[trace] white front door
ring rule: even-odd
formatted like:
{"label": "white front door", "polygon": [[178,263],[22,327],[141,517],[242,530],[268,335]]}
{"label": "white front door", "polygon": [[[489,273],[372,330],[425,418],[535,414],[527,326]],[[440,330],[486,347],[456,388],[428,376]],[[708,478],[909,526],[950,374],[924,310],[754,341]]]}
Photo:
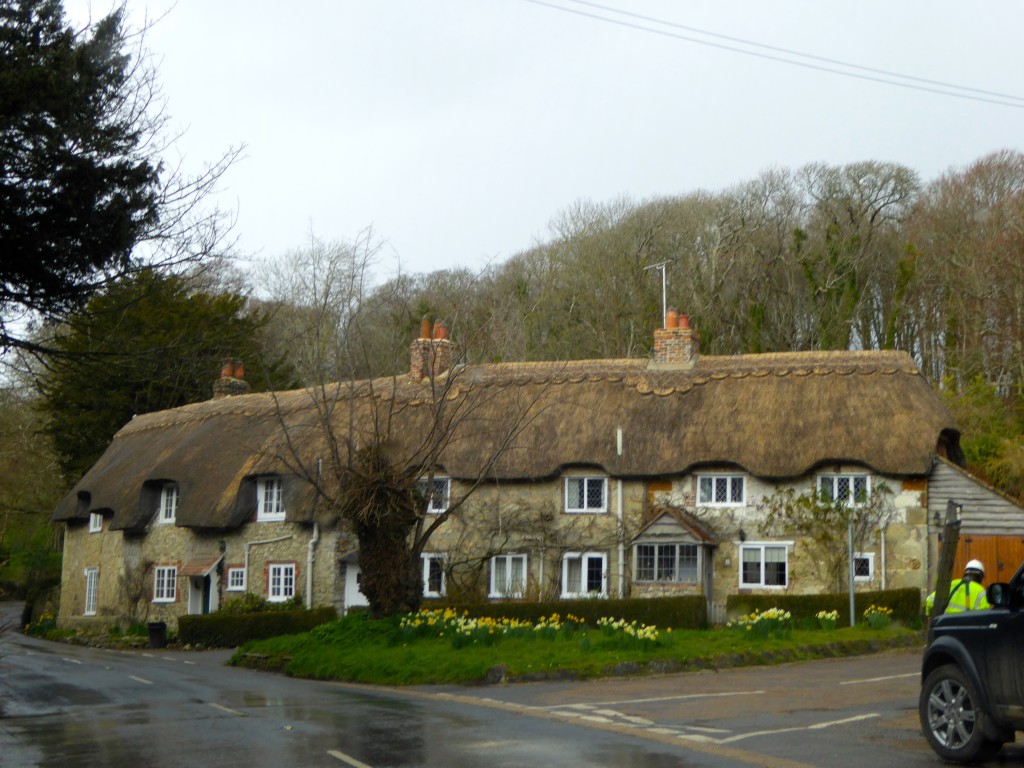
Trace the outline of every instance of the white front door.
{"label": "white front door", "polygon": [[345,612],[354,607],[364,607],[368,606],[368,601],[361,591],[360,587],[361,579],[361,570],[357,564],[353,562],[346,563],[345,576],[344,610]]}

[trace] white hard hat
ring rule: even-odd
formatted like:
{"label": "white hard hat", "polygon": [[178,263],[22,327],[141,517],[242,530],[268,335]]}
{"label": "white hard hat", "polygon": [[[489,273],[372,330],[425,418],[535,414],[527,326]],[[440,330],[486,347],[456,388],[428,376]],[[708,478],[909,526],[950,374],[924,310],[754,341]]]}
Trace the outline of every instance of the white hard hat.
{"label": "white hard hat", "polygon": [[981,561],[976,559],[972,559],[966,564],[965,568],[965,572],[972,571],[976,571],[984,575],[985,570],[983,565]]}

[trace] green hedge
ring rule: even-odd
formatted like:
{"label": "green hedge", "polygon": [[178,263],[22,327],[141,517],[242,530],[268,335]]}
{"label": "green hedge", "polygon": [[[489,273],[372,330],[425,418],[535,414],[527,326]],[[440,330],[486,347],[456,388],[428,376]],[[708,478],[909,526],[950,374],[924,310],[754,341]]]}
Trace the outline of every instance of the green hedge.
{"label": "green hedge", "polygon": [[[849,593],[804,595],[778,594],[732,594],[727,597],[727,614],[732,618],[748,614],[756,610],[760,612],[773,607],[789,611],[795,621],[812,621],[819,611],[837,610],[839,615],[839,626],[849,626]],[[863,611],[871,605],[888,607],[893,610],[893,619],[909,626],[917,626],[921,621],[921,593],[916,588],[855,593],[855,603],[856,623],[863,623]]]}
{"label": "green hedge", "polygon": [[253,613],[218,613],[183,616],[179,618],[178,629],[179,641],[186,644],[228,648],[237,647],[250,640],[263,639],[276,636],[301,633],[337,618],[337,613],[332,606],[308,610],[302,609]]}
{"label": "green hedge", "polygon": [[[473,604],[462,604],[449,606],[460,612],[467,611],[471,617],[496,617],[515,618],[535,622],[554,613],[564,617],[571,614],[582,619],[588,624],[593,625],[602,617],[621,619],[664,628],[683,629],[702,629],[708,626],[706,600],[702,595],[642,599],[598,599],[560,600],[548,602],[508,602]],[[435,606],[430,601],[424,601],[422,608],[429,609]],[[437,607],[448,607],[438,602]]]}

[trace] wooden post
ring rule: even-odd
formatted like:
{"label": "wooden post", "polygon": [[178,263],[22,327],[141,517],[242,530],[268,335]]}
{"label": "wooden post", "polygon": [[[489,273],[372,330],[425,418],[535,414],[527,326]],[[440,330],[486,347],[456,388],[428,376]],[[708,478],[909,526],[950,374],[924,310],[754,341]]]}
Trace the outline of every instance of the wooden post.
{"label": "wooden post", "polygon": [[961,521],[961,506],[952,500],[948,500],[945,523],[943,529],[936,579],[935,596],[931,618],[935,618],[944,612],[948,604],[950,587],[952,580],[952,572],[958,544]]}

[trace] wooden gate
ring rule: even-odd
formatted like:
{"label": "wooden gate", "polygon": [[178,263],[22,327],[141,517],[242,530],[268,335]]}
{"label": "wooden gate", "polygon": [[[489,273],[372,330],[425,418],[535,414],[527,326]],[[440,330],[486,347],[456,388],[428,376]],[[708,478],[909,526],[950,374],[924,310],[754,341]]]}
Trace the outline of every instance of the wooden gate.
{"label": "wooden gate", "polygon": [[995,582],[1008,582],[1024,560],[1024,536],[982,536],[960,534],[952,578],[956,579],[962,576],[966,563],[972,559],[979,559],[985,567],[985,585]]}

